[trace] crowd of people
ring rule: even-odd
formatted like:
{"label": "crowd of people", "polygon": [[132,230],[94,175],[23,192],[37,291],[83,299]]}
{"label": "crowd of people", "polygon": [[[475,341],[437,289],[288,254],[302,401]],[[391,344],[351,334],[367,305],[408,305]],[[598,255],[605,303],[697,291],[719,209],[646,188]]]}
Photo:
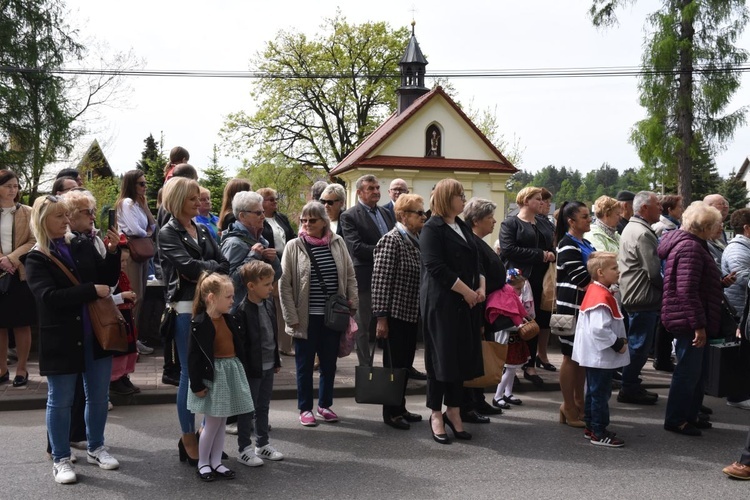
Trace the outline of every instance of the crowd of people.
{"label": "crowd of people", "polygon": [[[139,351],[147,349],[138,339],[137,326],[149,274],[162,276],[167,306],[162,324],[165,346],[165,379],[177,384],[178,458],[194,467],[203,482],[236,476],[224,463],[224,432],[237,433],[239,463],[253,467],[285,458],[270,442],[268,416],[274,380],[283,355],[295,357],[298,421],[305,428],[338,421],[333,392],[338,357],[352,332],[359,365],[371,365],[376,344],[383,347],[383,366],[404,369],[410,378],[426,380],[430,435],[440,445],[473,438],[464,423],[481,423],[523,401],[513,395],[517,369],[531,385],[545,384],[537,369],[560,372],[560,423],[579,428],[594,446],[622,447],[625,439],[608,430],[612,388],[619,385],[618,402],[652,406],[659,396],[643,387],[640,373],[651,355],[656,369],[673,372],[663,427],[679,435],[696,436],[711,428],[710,409],[702,405],[709,340],[738,336],[744,353],[749,342],[737,323],[746,315],[750,272],[750,209],[736,210],[728,221],[736,236],[728,241],[722,227],[730,209],[723,197],[715,194],[684,208],[681,196],[622,191],[614,198],[602,196],[591,206],[571,200],[550,215],[552,194],[545,188],[525,187],[516,197],[518,210],[503,220],[495,249],[484,240],[495,230],[497,204],[482,198],[467,199],[460,181],[445,178],[435,185],[428,200],[412,192],[401,178],[390,182],[388,203],[381,206],[380,182],[374,175],[364,175],[354,183],[355,203],[347,209],[345,188],[338,184],[316,183],[296,222],[278,211],[279,193],[267,186],[254,191],[245,179],[228,181],[218,214],[213,214],[210,192],[199,185],[185,148],[171,151],[155,216],[148,207],[144,172],[135,169],[124,174],[112,227],[96,229],[97,201],[69,169],[53,184],[53,194],[39,197],[30,208],[19,203],[21,187],[13,171],[0,172],[0,383],[11,382],[6,356],[12,330],[18,358],[13,386],[26,385],[32,325],[39,326],[39,373],[48,379],[47,431],[55,481],[65,484],[77,482],[71,445],[85,442],[87,461],[107,470],[120,467],[104,443],[109,391],[138,392],[130,381]],[[128,351],[105,351],[94,333],[88,304],[111,295],[128,324]],[[482,340],[509,344],[505,371],[489,403],[484,390],[463,386],[483,374]],[[406,432],[423,416],[406,408],[406,398],[382,408],[383,424]],[[564,361],[556,368],[547,357],[554,319],[577,317],[576,328],[557,336]],[[348,328],[333,328],[324,315],[332,296],[342,301],[349,314]],[[733,385],[728,405],[750,410],[750,382]],[[730,476],[750,480],[750,435],[745,456],[723,470]],[[419,336],[424,338],[426,374],[413,367]],[[728,304],[736,312],[728,332],[723,311]],[[320,371],[317,402],[313,390],[313,371]],[[523,333],[530,323],[537,324],[531,337]]]}

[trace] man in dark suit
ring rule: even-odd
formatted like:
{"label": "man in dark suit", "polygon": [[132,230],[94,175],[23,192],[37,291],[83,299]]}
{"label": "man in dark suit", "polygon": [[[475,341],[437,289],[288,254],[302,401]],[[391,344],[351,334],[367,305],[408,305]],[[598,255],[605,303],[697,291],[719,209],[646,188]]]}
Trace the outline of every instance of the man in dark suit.
{"label": "man in dark suit", "polygon": [[359,307],[357,314],[358,330],[356,342],[359,361],[360,365],[369,365],[369,346],[370,336],[374,336],[374,325],[371,306],[371,280],[374,262],[373,254],[376,244],[382,236],[394,227],[395,219],[387,210],[377,205],[380,198],[380,185],[375,175],[364,175],[357,180],[355,184],[358,202],[340,215],[340,225],[343,229],[345,242],[352,258],[358,285]]}
{"label": "man in dark suit", "polygon": [[409,194],[409,190],[407,184],[403,179],[397,178],[391,182],[388,190],[390,201],[382,207],[391,212],[390,213],[395,221],[395,216],[394,205],[398,198],[402,194]]}

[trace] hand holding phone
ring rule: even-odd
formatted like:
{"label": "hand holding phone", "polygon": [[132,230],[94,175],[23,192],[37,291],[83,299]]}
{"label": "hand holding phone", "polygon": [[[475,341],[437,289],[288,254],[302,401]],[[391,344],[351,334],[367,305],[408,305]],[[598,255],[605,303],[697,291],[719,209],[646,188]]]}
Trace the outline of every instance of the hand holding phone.
{"label": "hand holding phone", "polygon": [[108,212],[108,228],[113,228],[116,232],[117,230],[116,211],[113,209],[109,209]]}

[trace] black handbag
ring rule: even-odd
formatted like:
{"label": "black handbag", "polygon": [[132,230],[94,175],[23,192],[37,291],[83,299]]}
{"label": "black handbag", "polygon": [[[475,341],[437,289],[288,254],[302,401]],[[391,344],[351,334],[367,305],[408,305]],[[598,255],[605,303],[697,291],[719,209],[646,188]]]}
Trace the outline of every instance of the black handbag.
{"label": "black handbag", "polygon": [[741,361],[741,346],[740,342],[724,342],[716,344],[711,343],[707,346],[708,352],[704,369],[706,373],[705,393],[710,396],[722,398],[731,393],[738,382],[737,378],[738,368]]}
{"label": "black handbag", "polygon": [[[355,401],[359,404],[371,404],[391,406],[401,405],[405,394],[407,372],[405,368],[373,367],[375,348],[374,345],[370,357],[370,366],[356,366],[355,371]],[[390,356],[390,345],[387,338],[385,344]]]}
{"label": "black handbag", "polygon": [[169,305],[168,304],[162,315],[159,327],[159,334],[162,339],[169,339],[173,338],[174,328],[177,314],[174,308]]}
{"label": "black handbag", "polygon": [[327,298],[324,311],[324,323],[326,327],[334,331],[343,332],[349,327],[349,318],[351,314],[347,298],[339,294],[329,295],[324,279],[308,242],[303,240],[305,246],[313,268],[317,276],[323,290],[324,294]]}
{"label": "black handbag", "polygon": [[718,334],[712,338],[719,338],[727,340],[736,339],[736,332],[740,323],[740,319],[735,308],[729,302],[724,294],[722,294],[721,314]]}

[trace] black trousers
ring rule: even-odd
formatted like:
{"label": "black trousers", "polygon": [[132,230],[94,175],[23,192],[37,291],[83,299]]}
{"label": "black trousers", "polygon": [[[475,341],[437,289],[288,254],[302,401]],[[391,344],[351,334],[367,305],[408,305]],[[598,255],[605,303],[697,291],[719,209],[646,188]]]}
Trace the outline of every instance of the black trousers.
{"label": "black trousers", "polygon": [[427,383],[426,387],[427,391],[426,406],[434,411],[441,411],[443,403],[449,407],[460,407],[463,399],[463,382],[448,382],[438,381],[428,375]]}
{"label": "black trousers", "polygon": [[[383,349],[383,367],[402,368],[407,369],[412,366],[414,360],[417,342],[418,330],[418,322],[413,323],[394,318],[388,318],[388,323],[389,333],[387,341],[381,341]],[[383,406],[383,420],[390,419],[406,413],[405,400],[405,396],[400,405],[394,406]],[[405,387],[408,380],[408,376],[405,380]]]}
{"label": "black trousers", "polygon": [[654,354],[654,364],[660,367],[671,363],[672,347],[672,342],[674,339],[673,335],[669,332],[667,330],[661,322],[660,322],[655,335]]}

